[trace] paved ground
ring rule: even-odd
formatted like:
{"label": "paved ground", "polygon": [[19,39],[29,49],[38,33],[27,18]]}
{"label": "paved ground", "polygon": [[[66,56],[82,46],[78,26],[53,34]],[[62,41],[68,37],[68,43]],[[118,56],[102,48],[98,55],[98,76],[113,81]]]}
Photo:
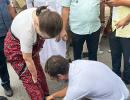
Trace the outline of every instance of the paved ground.
{"label": "paved ground", "polygon": [[[30,100],[23,87],[21,82],[19,81],[17,76],[9,64],[8,63],[8,68],[11,80],[11,84],[14,91],[14,96],[10,98],[7,99],[11,100]],[[107,39],[103,39],[101,43],[101,49],[105,52],[102,54],[98,55],[98,60],[102,62],[103,62],[109,66],[111,66],[111,60],[110,53],[108,53],[108,50],[109,48]],[[47,79],[49,86],[50,91],[53,92],[57,90],[57,89],[62,87],[63,85],[62,83],[58,84],[57,82],[53,81],[52,81],[47,78]],[[4,95],[3,90],[3,89],[0,85],[0,95]],[[130,91],[130,87],[129,85],[129,89]]]}

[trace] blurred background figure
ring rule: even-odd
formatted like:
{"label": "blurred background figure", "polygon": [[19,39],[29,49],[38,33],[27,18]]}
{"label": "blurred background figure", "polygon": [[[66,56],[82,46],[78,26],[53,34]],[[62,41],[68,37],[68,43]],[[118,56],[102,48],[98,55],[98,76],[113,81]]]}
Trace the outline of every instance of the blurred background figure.
{"label": "blurred background figure", "polygon": [[17,13],[20,13],[21,11],[26,9],[27,8],[26,5],[26,0],[11,0],[14,8],[15,8]]}
{"label": "blurred background figure", "polygon": [[16,14],[14,9],[11,5],[10,1],[8,0],[0,0],[0,76],[2,83],[1,83],[4,89],[5,95],[11,97],[9,96],[13,96],[13,91],[10,85],[10,81],[9,74],[7,69],[7,65],[6,58],[4,54],[4,41],[6,34],[8,31],[12,22],[12,20],[15,16]]}

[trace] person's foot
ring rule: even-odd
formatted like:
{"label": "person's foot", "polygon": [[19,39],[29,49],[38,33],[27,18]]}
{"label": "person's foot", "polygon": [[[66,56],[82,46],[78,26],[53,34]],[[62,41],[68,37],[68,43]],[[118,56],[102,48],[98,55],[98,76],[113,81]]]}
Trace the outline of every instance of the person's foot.
{"label": "person's foot", "polygon": [[111,53],[111,50],[109,48],[108,53]]}
{"label": "person's foot", "polygon": [[2,96],[0,96],[0,100],[8,100],[6,97]]}
{"label": "person's foot", "polygon": [[9,97],[13,96],[13,91],[11,87],[6,87],[8,88],[4,88],[5,95]]}

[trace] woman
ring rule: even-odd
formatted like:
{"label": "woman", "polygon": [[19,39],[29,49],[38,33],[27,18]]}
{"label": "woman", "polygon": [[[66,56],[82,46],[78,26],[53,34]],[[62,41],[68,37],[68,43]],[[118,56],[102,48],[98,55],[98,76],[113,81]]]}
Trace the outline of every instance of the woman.
{"label": "woman", "polygon": [[[61,39],[61,40],[57,42],[56,39],[57,38],[52,38],[54,39],[49,39],[45,40],[42,50],[40,52],[40,59],[42,66],[43,64],[43,69],[45,64],[45,63],[47,59],[53,55],[60,55],[64,57],[66,57],[66,50],[67,52],[66,47],[66,42]],[[61,4],[61,0],[26,0],[27,2],[27,8],[37,7],[44,6],[48,6],[47,8],[57,12],[60,14],[61,14],[61,10],[62,8]],[[54,45],[56,46],[53,46]]]}
{"label": "woman", "polygon": [[11,26],[11,30],[7,34],[4,45],[5,45],[4,51],[8,61],[9,61],[17,74],[22,81],[25,88],[31,98],[31,100],[43,100],[43,99],[47,94],[48,96],[48,89],[45,76],[41,66],[40,64],[39,53],[41,47],[42,47],[44,40],[44,39],[56,37],[61,31],[62,29],[62,20],[60,16],[60,15],[55,12],[50,11],[50,10],[43,6],[38,8],[33,8],[25,10],[16,16]]}

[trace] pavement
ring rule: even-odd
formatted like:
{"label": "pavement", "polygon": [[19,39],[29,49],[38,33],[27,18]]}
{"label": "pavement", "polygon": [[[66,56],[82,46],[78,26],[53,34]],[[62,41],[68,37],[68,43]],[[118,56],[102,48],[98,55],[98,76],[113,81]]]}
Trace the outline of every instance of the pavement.
{"label": "pavement", "polygon": [[[8,100],[30,100],[26,92],[25,91],[24,87],[23,87],[21,82],[16,74],[12,68],[10,64],[8,64],[8,68],[10,76],[11,81],[11,85],[13,89],[14,93],[13,97],[9,97]],[[103,38],[101,42],[101,50],[105,51],[101,54],[98,54],[98,61],[100,61],[111,67],[111,56],[109,52],[108,53],[109,48],[108,39],[104,38]],[[50,80],[47,76],[47,80],[49,88],[51,93],[59,89],[60,88],[62,88],[64,84],[62,83],[58,83],[55,81]],[[0,85],[0,95],[3,96],[4,96],[4,92],[2,87]],[[72,55],[72,48],[70,48],[71,54],[71,58],[73,58]],[[128,87],[130,91],[130,86],[128,86]],[[87,59],[86,57],[85,59]]]}

